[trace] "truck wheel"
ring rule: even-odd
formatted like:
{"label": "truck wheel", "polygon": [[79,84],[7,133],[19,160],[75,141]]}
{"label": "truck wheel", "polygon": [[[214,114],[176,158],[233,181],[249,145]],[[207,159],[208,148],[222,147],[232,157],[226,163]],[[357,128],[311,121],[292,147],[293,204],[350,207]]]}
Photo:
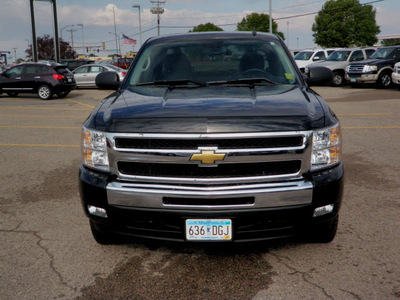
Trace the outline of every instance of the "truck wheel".
{"label": "truck wheel", "polygon": [[344,74],[342,72],[338,71],[334,71],[333,74],[333,76],[332,85],[338,87],[343,86],[345,81]]}
{"label": "truck wheel", "polygon": [[378,79],[377,83],[379,88],[388,88],[390,87],[392,83],[391,74],[393,72],[387,71],[383,71],[385,72],[382,72]]}
{"label": "truck wheel", "polygon": [[119,239],[114,235],[109,232],[100,225],[97,224],[91,220],[89,221],[92,234],[96,242],[103,245],[117,244],[121,244],[123,239]]}
{"label": "truck wheel", "polygon": [[52,95],[52,92],[49,86],[47,85],[41,85],[38,89],[38,96],[43,100],[47,100],[51,99]]}
{"label": "truck wheel", "polygon": [[318,225],[318,228],[315,228],[310,234],[310,238],[312,242],[321,243],[328,243],[332,241],[335,237],[337,231],[338,223],[339,216],[337,215],[336,217],[329,222],[321,224]]}

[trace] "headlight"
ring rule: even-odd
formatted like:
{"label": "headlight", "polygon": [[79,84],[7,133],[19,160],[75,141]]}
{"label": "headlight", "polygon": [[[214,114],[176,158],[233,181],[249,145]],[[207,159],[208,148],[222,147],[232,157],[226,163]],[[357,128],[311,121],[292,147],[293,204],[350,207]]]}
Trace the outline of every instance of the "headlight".
{"label": "headlight", "polygon": [[363,73],[371,72],[373,71],[377,71],[378,68],[376,67],[378,66],[366,65],[363,67]]}
{"label": "headlight", "polygon": [[347,73],[350,71],[350,65],[348,65],[345,70]]}
{"label": "headlight", "polygon": [[312,171],[330,166],[339,163],[341,160],[341,140],[340,125],[338,124],[334,126],[320,130],[313,131],[313,147],[311,163],[311,169]]}
{"label": "headlight", "polygon": [[105,134],[101,132],[96,131],[92,131],[84,128],[82,130],[82,142],[81,146],[82,150],[82,163],[88,166],[106,171],[110,170],[109,169],[109,165],[107,151],[107,143]]}

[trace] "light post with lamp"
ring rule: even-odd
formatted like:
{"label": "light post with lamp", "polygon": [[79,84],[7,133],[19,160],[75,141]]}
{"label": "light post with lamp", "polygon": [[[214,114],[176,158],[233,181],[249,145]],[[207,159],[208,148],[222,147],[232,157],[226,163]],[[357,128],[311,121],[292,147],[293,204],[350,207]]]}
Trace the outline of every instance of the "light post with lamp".
{"label": "light post with lamp", "polygon": [[131,7],[133,8],[138,8],[139,18],[139,23],[140,39],[140,46],[142,46],[142,33],[141,22],[141,18],[140,5],[139,5],[136,4]]}
{"label": "light post with lamp", "polygon": [[78,27],[79,25],[82,29],[82,52],[84,57],[86,57],[85,53],[85,49],[84,36],[84,28],[83,24],[77,24]]}

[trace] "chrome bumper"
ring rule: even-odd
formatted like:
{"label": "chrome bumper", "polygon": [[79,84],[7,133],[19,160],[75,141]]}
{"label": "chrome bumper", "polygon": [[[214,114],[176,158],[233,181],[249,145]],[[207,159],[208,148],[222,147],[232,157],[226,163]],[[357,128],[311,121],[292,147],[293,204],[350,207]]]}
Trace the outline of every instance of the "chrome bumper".
{"label": "chrome bumper", "polygon": [[[139,208],[158,208],[211,210],[216,209],[266,208],[281,207],[310,204],[312,203],[313,184],[309,181],[299,180],[298,181],[274,183],[260,183],[222,186],[190,186],[158,184],[128,183],[116,182],[112,182],[107,185],[107,196],[109,205],[134,207]],[[254,197],[254,203],[250,204],[226,205],[194,205],[190,204],[190,199],[215,199],[234,198]],[[165,204],[164,197],[173,197],[187,200],[185,205]]]}

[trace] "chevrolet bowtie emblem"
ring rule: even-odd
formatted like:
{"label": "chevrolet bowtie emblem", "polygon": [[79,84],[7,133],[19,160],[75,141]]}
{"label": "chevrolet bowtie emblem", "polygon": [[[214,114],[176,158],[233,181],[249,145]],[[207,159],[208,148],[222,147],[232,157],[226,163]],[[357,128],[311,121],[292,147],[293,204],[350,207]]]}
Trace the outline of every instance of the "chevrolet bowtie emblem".
{"label": "chevrolet bowtie emblem", "polygon": [[216,154],[214,150],[201,150],[201,153],[199,154],[193,154],[190,159],[190,161],[198,161],[202,164],[215,164],[217,160],[218,161],[222,161],[225,159],[226,155],[227,154],[222,153],[220,154]]}

